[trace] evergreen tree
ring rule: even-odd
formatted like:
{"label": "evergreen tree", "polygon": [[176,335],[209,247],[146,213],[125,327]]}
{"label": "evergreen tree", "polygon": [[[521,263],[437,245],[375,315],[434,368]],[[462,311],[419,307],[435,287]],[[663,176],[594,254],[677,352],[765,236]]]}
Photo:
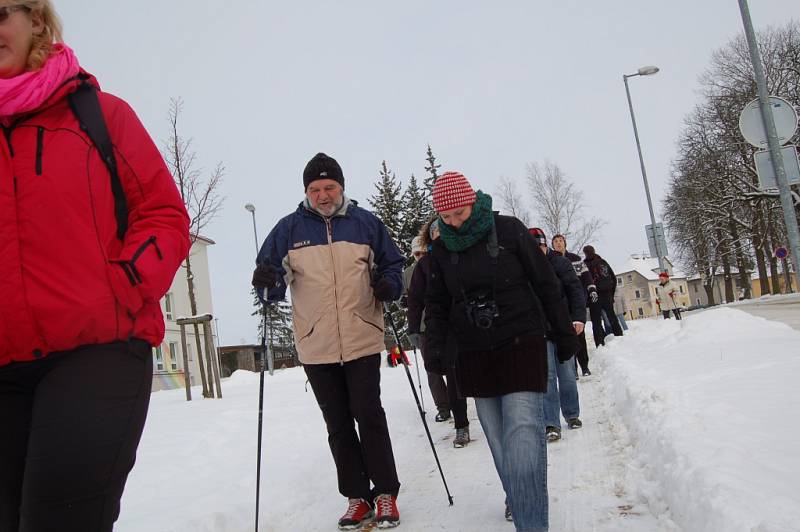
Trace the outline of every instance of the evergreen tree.
{"label": "evergreen tree", "polygon": [[424,168],[429,175],[423,180],[424,198],[424,202],[428,212],[424,212],[426,220],[434,215],[434,211],[432,201],[432,192],[435,181],[439,178],[438,169],[441,168],[441,164],[437,164],[436,158],[433,153],[430,144],[427,145],[427,155],[426,160],[429,164]]}
{"label": "evergreen tree", "polygon": [[394,173],[387,168],[386,161],[382,161],[379,181],[375,183],[376,193],[367,200],[374,213],[386,226],[390,236],[406,257],[410,254],[410,242],[402,242],[400,238],[402,233],[403,211],[401,193],[401,187]]}
{"label": "evergreen tree", "polygon": [[[415,176],[412,174],[407,187],[403,194],[401,201],[403,206],[400,240],[404,242],[408,242],[409,247],[412,239],[418,235],[421,227],[427,220],[430,215],[429,209],[426,204],[423,190],[418,185]],[[406,265],[409,265],[414,261],[409,252]]]}
{"label": "evergreen tree", "polygon": [[277,356],[278,352],[285,353],[290,352],[296,359],[296,350],[294,346],[294,341],[293,326],[291,304],[285,301],[281,301],[264,306],[260,301],[254,289],[252,291],[254,299],[253,307],[256,307],[251,314],[253,316],[259,315],[258,334],[259,343],[264,336],[264,320],[263,320],[265,308],[267,313],[267,321],[269,328],[267,330],[267,344],[272,346],[273,352]]}

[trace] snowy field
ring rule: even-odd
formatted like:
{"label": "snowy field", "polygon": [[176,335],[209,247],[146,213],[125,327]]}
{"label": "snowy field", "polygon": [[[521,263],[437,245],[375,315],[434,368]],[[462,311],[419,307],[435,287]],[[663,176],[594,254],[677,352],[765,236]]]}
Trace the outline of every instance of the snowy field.
{"label": "snowy field", "polygon": [[[551,531],[720,531],[776,532],[800,531],[800,430],[796,422],[800,399],[796,378],[800,371],[800,331],[729,308],[718,308],[676,320],[642,320],[632,323],[630,333],[591,353],[593,376],[579,380],[584,429],[564,432],[562,441],[548,445]],[[223,383],[224,399],[186,401],[182,390],[155,392],[136,467],[129,479],[117,532],[240,532],[253,531],[258,387],[258,375],[239,371]],[[503,494],[470,399],[472,443],[464,449],[452,448],[453,423],[429,423],[455,504],[450,508],[402,367],[382,370],[383,395],[402,487],[398,501],[404,531],[513,531],[513,525],[503,520]],[[346,504],[337,491],[335,473],[322,418],[301,368],[281,371],[266,379],[262,476],[261,531],[332,531]],[[431,410],[432,401],[424,384],[426,406]]]}

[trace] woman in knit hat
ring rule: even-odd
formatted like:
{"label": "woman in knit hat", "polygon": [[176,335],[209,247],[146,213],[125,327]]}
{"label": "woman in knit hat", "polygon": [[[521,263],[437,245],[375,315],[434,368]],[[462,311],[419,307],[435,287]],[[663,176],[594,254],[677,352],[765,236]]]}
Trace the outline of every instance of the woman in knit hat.
{"label": "woman in knit hat", "polygon": [[577,339],[559,281],[545,256],[537,250],[524,224],[516,218],[493,213],[491,196],[474,190],[465,177],[457,172],[446,172],[437,179],[433,191],[433,204],[439,216],[440,239],[434,242],[430,256],[430,273],[426,305],[427,346],[426,369],[441,372],[447,367],[445,344],[448,333],[455,333],[458,340],[456,375],[460,391],[464,396],[474,397],[480,422],[487,438],[506,496],[506,518],[514,521],[517,530],[548,530],[547,464],[543,404],[546,389],[548,348],[545,333],[549,331],[557,346],[558,357],[568,360],[577,350]]}

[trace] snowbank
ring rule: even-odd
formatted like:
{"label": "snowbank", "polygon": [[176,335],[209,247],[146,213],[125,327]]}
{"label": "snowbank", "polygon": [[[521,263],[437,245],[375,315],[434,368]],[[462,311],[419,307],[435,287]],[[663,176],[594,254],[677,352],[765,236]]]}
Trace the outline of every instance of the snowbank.
{"label": "snowbank", "polygon": [[780,532],[800,530],[800,425],[796,422],[800,404],[800,390],[796,381],[800,371],[800,334],[784,324],[768,321],[731,308],[719,308],[697,314],[688,314],[683,321],[650,319],[632,322],[630,334],[614,340],[594,353],[595,364],[600,364],[617,409],[631,436],[637,464],[658,489],[651,497],[651,506],[666,504],[673,520],[686,531],[735,531]]}

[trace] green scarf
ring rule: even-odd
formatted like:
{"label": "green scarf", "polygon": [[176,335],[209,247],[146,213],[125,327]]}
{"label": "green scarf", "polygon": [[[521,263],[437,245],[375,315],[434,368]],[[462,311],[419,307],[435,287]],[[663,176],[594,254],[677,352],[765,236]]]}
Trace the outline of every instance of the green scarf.
{"label": "green scarf", "polygon": [[473,205],[470,217],[457,229],[445,223],[439,218],[439,224],[440,236],[447,250],[453,252],[461,252],[473,246],[487,235],[493,226],[494,220],[492,209],[492,197],[479,190],[476,194],[476,201]]}

